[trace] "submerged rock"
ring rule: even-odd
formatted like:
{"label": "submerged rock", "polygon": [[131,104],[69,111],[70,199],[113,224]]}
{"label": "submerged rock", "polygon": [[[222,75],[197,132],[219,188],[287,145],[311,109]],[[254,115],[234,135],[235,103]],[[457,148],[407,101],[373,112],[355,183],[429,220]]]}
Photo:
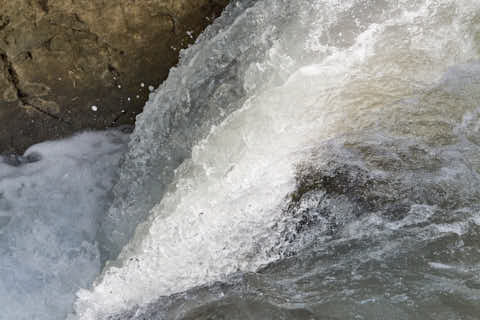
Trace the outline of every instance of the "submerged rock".
{"label": "submerged rock", "polygon": [[169,70],[177,61],[180,49],[186,47],[224,8],[228,0],[169,0],[111,1],[85,0],[77,1],[54,0],[18,1],[0,0],[0,103],[0,153],[21,153],[29,146],[40,141],[61,137],[82,129],[95,129],[134,123],[135,117],[141,111],[150,91],[166,78]]}

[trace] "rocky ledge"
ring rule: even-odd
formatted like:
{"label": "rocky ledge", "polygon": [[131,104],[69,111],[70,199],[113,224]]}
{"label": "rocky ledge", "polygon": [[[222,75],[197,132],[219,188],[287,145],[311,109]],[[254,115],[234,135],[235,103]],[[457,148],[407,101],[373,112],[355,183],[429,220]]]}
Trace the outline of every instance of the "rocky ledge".
{"label": "rocky ledge", "polygon": [[141,111],[150,91],[165,79],[170,68],[177,63],[179,50],[189,45],[202,30],[221,13],[229,0],[132,0],[126,1],[104,0],[0,0],[0,83],[0,154],[13,153],[21,154],[28,146],[41,141],[63,137],[83,129],[98,129],[134,123],[135,117]]}

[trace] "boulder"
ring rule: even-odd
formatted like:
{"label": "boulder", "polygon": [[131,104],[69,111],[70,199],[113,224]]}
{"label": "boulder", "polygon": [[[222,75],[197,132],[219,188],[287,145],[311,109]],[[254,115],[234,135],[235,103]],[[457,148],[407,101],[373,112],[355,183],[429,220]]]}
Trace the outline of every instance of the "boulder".
{"label": "boulder", "polygon": [[170,68],[176,64],[179,51],[190,44],[203,29],[221,13],[229,0],[132,0],[126,1],[104,0],[0,0],[0,154],[21,153],[29,146],[37,142],[63,137],[83,129],[102,129],[114,126],[134,124],[135,116],[141,112],[151,89],[159,85],[166,77]]}

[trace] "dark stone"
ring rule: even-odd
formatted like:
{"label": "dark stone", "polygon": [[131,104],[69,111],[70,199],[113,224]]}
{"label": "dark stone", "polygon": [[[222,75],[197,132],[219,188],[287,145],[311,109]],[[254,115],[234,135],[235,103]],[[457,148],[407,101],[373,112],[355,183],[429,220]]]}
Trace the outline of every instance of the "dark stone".
{"label": "dark stone", "polygon": [[[229,0],[158,0],[112,1],[86,0],[75,1],[59,0],[16,1],[0,0],[0,124],[0,154],[11,153],[21,154],[28,146],[41,141],[63,137],[84,129],[100,129],[134,123],[136,115],[141,112],[149,94],[149,86],[157,87],[167,76],[170,68],[177,63],[179,51],[193,42],[195,37],[224,9]],[[97,106],[97,111],[92,110],[92,106]]]}

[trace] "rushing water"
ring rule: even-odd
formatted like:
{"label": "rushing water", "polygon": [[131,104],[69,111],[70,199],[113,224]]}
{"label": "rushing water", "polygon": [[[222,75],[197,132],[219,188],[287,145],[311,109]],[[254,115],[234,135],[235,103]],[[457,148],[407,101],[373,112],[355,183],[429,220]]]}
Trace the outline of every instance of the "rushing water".
{"label": "rushing water", "polygon": [[[54,191],[17,201],[18,211],[11,204],[21,183],[28,185],[28,195],[40,191],[47,182],[48,155],[62,149],[55,144],[12,161],[18,166],[1,166],[9,178],[2,176],[0,206],[9,216],[0,221],[1,251],[0,282],[11,286],[0,293],[0,302],[9,304],[1,319],[65,319],[72,319],[480,319],[480,2],[473,0],[342,0],[238,0],[201,36],[195,45],[182,53],[180,65],[172,70],[167,81],[151,96],[143,114],[139,116],[118,176],[115,169],[123,149],[121,133],[91,134],[60,143],[86,152],[81,161],[67,169],[81,176],[76,167],[84,165],[89,178],[79,181],[58,173],[64,180]],[[47,229],[26,222],[28,215],[40,216]],[[57,211],[41,205],[46,199],[63,203]],[[78,236],[52,238],[45,229]],[[21,209],[22,228],[10,223]],[[85,221],[57,218],[72,215],[85,216]],[[24,230],[44,230],[32,239]],[[20,280],[8,281],[10,269]],[[87,149],[73,147],[83,141]],[[2,243],[4,238],[23,241]],[[34,272],[22,266],[36,266]]]}

